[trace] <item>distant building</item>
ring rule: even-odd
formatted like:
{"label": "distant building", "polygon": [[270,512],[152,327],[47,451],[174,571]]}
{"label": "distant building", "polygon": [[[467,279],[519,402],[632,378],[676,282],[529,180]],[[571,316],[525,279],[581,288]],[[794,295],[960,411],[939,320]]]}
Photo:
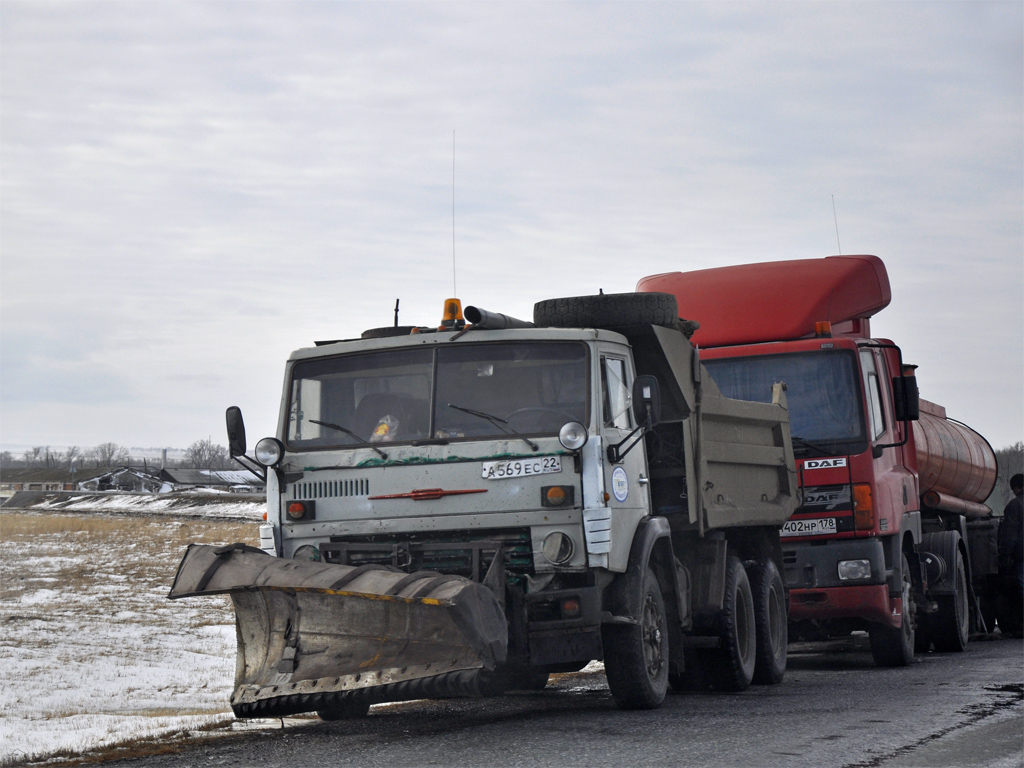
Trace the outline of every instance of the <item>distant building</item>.
{"label": "distant building", "polygon": [[265,483],[246,470],[216,470],[173,468],[166,468],[160,471],[160,477],[164,484],[160,492],[165,492],[195,488],[202,488],[239,493],[265,493]]}
{"label": "distant building", "polygon": [[0,495],[6,497],[17,491],[28,490],[48,491],[77,490],[80,482],[90,481],[96,478],[110,473],[114,468],[63,468],[5,468],[0,471]]}
{"label": "distant building", "polygon": [[74,490],[103,491],[138,492],[155,493],[161,491],[162,481],[157,474],[142,468],[121,467],[110,470],[104,474],[80,481]]}
{"label": "distant building", "polygon": [[153,469],[119,466],[95,468],[6,468],[0,471],[0,499],[5,499],[19,491],[72,491],[165,493],[193,489],[207,489],[226,492],[261,494],[265,492],[265,484],[246,470]]}

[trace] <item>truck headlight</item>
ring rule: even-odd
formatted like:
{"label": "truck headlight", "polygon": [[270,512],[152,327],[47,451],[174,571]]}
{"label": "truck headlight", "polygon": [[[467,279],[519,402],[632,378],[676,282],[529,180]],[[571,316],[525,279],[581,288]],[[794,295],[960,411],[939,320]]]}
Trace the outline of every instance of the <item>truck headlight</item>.
{"label": "truck headlight", "polygon": [[277,465],[281,460],[283,456],[283,446],[276,438],[268,437],[258,441],[255,447],[255,457],[257,462],[266,467],[272,467]]}
{"label": "truck headlight", "polygon": [[838,562],[838,576],[840,580],[859,580],[871,578],[871,564],[869,560],[862,559],[856,560],[846,560]]}
{"label": "truck headlight", "polygon": [[561,444],[568,450],[577,450],[587,443],[588,435],[586,428],[578,422],[572,421],[566,423],[560,428],[558,437]]}
{"label": "truck headlight", "polygon": [[319,562],[321,561],[321,555],[318,547],[311,545],[304,545],[295,550],[293,557],[294,560],[304,561]]}
{"label": "truck headlight", "polygon": [[566,563],[571,559],[574,551],[573,541],[569,536],[564,533],[556,531],[549,534],[545,537],[542,547],[542,554],[551,564],[560,565]]}

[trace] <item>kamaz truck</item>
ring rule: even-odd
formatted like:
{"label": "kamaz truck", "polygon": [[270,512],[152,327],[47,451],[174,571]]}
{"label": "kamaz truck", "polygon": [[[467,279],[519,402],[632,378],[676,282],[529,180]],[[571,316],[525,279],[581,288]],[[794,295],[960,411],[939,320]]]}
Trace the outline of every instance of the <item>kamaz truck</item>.
{"label": "kamaz truck", "polygon": [[983,616],[971,585],[994,572],[996,558],[985,555],[991,535],[970,545],[970,529],[992,512],[984,503],[996,481],[995,455],[988,443],[969,427],[946,416],[945,408],[919,398],[915,367],[904,362],[900,347],[890,340],[871,337],[870,318],[891,303],[891,290],[884,263],[873,255],[760,263],[655,275],[640,280],[637,291],[670,292],[701,327],[693,336],[709,374],[728,398],[767,400],[763,390],[771,382],[785,381],[803,501],[782,530],[785,581],[790,592],[791,633],[805,639],[822,639],[867,630],[875,662],[886,667],[908,664],[916,651],[963,651],[972,627],[983,631]]}
{"label": "kamaz truck", "polygon": [[611,695],[623,709],[659,707],[669,688],[740,691],[752,683],[779,683],[786,668],[787,604],[780,530],[797,507],[797,480],[784,385],[766,379],[743,400],[724,397],[688,340],[695,324],[681,321],[674,296],[646,293],[587,296],[538,302],[532,323],[448,301],[442,326],[373,328],[358,339],[325,342],[294,352],[287,363],[277,432],[256,442],[254,458],[247,456],[244,426],[238,408],[227,409],[230,453],[266,479],[268,504],[259,546],[188,547],[169,596],[230,594],[236,615],[238,650],[232,706],[238,717],[267,717],[314,711],[327,720],[360,715],[375,703],[422,698],[492,695],[511,688],[543,688],[550,673],[577,671],[593,660],[603,660]]}

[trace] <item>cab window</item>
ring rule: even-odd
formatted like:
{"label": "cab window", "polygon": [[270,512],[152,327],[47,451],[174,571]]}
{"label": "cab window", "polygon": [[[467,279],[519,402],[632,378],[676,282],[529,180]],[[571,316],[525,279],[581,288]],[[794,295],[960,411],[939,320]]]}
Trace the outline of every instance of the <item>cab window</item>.
{"label": "cab window", "polygon": [[631,393],[627,385],[625,360],[619,358],[603,357],[602,361],[603,421],[605,426],[626,429],[631,428],[629,411],[631,404]]}
{"label": "cab window", "polygon": [[881,395],[880,382],[873,353],[869,350],[862,350],[860,354],[864,385],[868,408],[870,424],[870,431],[873,439],[877,438],[885,432],[885,422]]}

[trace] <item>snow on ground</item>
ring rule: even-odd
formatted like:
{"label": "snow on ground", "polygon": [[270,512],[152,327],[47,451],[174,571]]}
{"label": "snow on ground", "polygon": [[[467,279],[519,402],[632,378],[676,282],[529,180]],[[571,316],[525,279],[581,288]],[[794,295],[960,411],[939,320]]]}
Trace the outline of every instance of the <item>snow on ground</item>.
{"label": "snow on ground", "polygon": [[259,520],[266,508],[265,497],[240,494],[230,494],[210,489],[156,494],[149,493],[69,492],[19,492],[4,505],[6,509],[14,508],[37,511],[114,513],[123,514],[165,515],[180,517],[202,517],[247,520]]}
{"label": "snow on ground", "polygon": [[185,545],[193,540],[211,543],[256,542],[258,521],[243,523],[95,515],[6,512],[0,513],[0,764],[67,751],[75,752],[140,737],[197,728],[232,719],[229,704],[234,672],[235,641],[233,616],[228,597],[190,598],[170,602],[166,596]]}

